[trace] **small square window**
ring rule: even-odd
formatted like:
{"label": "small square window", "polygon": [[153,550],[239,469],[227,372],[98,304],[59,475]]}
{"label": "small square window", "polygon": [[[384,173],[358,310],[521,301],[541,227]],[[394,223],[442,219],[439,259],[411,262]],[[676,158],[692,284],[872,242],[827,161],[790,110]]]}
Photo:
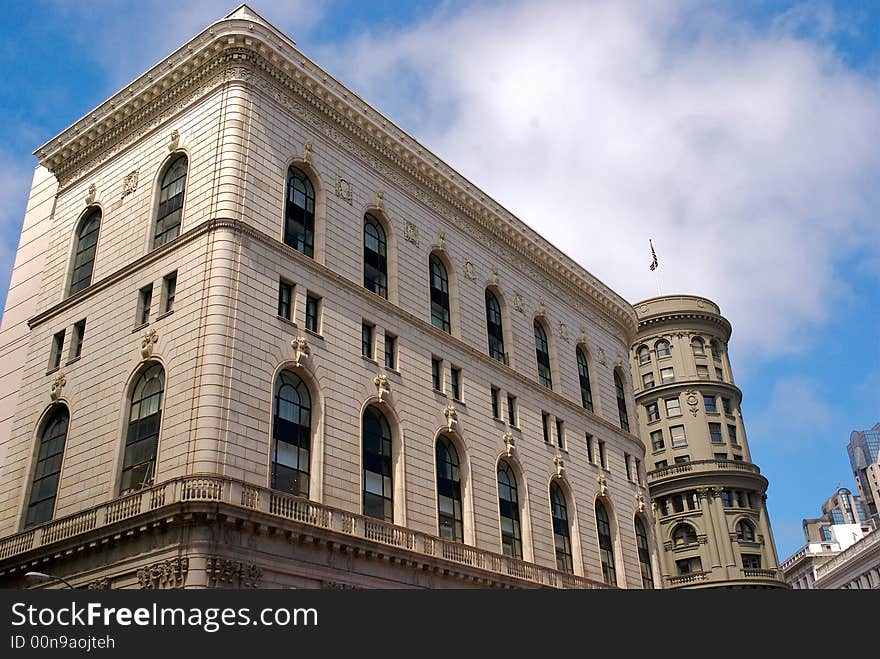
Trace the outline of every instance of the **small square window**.
{"label": "small square window", "polygon": [[451,376],[451,391],[453,399],[458,400],[462,400],[462,394],[461,369],[452,366],[450,374]]}
{"label": "small square window", "polygon": [[517,400],[515,396],[508,394],[507,398],[508,418],[508,424],[514,427],[518,427],[517,406]]}
{"label": "small square window", "polygon": [[673,417],[681,415],[681,411],[680,402],[678,398],[672,398],[670,399],[665,399],[666,413],[667,417]]}
{"label": "small square window", "polygon": [[655,403],[650,403],[646,405],[646,410],[649,423],[660,420],[658,405],[655,401]]}
{"label": "small square window", "polygon": [[676,456],[674,459],[674,463],[677,464],[681,464],[686,463],[690,461],[689,455],[682,455],[680,456]]}
{"label": "small square window", "polygon": [[500,393],[499,389],[495,387],[491,387],[490,390],[491,397],[492,415],[494,419],[500,419]]}
{"label": "small square window", "polygon": [[65,337],[65,330],[56,333],[53,337],[50,355],[49,370],[53,370],[59,368],[61,363],[63,349]]}
{"label": "small square window", "polygon": [[662,469],[667,467],[668,465],[668,461],[666,460],[661,460],[654,463],[654,468],[657,469]]}
{"label": "small square window", "polygon": [[150,284],[140,289],[139,294],[137,325],[140,326],[147,324],[149,321],[151,306],[153,285]]}
{"label": "small square window", "polygon": [[81,356],[86,325],[86,320],[84,318],[73,325],[73,335],[70,359],[76,359]]}
{"label": "small square window", "polygon": [[442,360],[433,356],[431,361],[432,371],[432,385],[434,390],[442,392],[443,391],[442,384]]}
{"label": "small square window", "polygon": [[669,427],[672,447],[681,447],[687,445],[684,426],[682,425],[677,425]]}
{"label": "small square window", "polygon": [[162,306],[163,313],[169,313],[173,310],[176,293],[177,275],[177,271],[163,277],[163,296],[164,302]]}
{"label": "small square window", "polygon": [[366,322],[362,323],[362,355],[369,359],[373,359],[374,353],[373,333],[374,326]]}
{"label": "small square window", "polygon": [[761,556],[756,554],[742,554],[743,568],[748,569],[761,569]]}
{"label": "small square window", "polygon": [[387,332],[385,333],[384,350],[384,359],[386,368],[393,370],[397,370],[397,337]]}
{"label": "small square window", "polygon": [[313,293],[307,293],[306,302],[305,317],[306,329],[316,334],[320,334],[320,316],[321,298]]}
{"label": "small square window", "polygon": [[643,388],[646,389],[653,388],[655,385],[653,372],[649,372],[642,375],[642,380]]}
{"label": "small square window", "polygon": [[743,456],[742,455],[734,454],[733,456],[733,460],[736,461],[741,461],[743,460]]}
{"label": "small square window", "polygon": [[714,453],[714,459],[717,461],[726,461],[728,457],[726,453]]}
{"label": "small square window", "polygon": [[674,372],[672,367],[665,368],[660,368],[660,378],[662,383],[667,383],[675,381]]}
{"label": "small square window", "polygon": [[293,292],[293,285],[283,280],[279,280],[278,303],[278,316],[286,320],[292,320]]}
{"label": "small square window", "polygon": [[662,430],[657,430],[650,433],[652,448],[654,451],[663,449],[665,448],[665,444]]}

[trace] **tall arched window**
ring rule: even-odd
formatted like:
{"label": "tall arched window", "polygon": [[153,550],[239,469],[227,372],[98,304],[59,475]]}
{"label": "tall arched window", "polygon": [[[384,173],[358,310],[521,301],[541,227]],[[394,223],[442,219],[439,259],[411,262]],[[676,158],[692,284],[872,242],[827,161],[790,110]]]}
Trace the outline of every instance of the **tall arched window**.
{"label": "tall arched window", "polygon": [[170,162],[160,180],[159,201],[153,246],[157,247],[171,241],[179,235],[187,174],[188,159],[185,155],[180,154]]}
{"label": "tall arched window", "polygon": [[458,453],[450,440],[445,437],[440,437],[436,444],[436,459],[439,535],[443,538],[459,542],[464,542],[460,464]]}
{"label": "tall arched window", "polygon": [[555,483],[550,484],[550,496],[556,560],[558,570],[571,573],[573,569],[569,524],[567,513],[566,499],[560,487]]}
{"label": "tall arched window", "polygon": [[489,356],[504,363],[505,357],[503,331],[503,324],[501,308],[497,298],[492,291],[487,288],[485,292],[486,314],[488,337]]}
{"label": "tall arched window", "polygon": [[705,347],[702,338],[698,337],[694,337],[691,342],[692,349],[694,356],[705,356]]}
{"label": "tall arched window", "polygon": [[382,297],[388,298],[387,249],[386,233],[380,222],[372,215],[368,213],[364,216],[363,254],[364,268],[364,287]]}
{"label": "tall arched window", "polygon": [[736,535],[738,541],[755,542],[755,530],[751,523],[745,520],[740,520],[736,526]]}
{"label": "tall arched window", "polygon": [[271,488],[305,497],[309,497],[309,485],[311,438],[311,398],[307,387],[300,377],[289,371],[282,371],[276,380],[274,397],[273,440],[271,459]]}
{"label": "tall arched window", "polygon": [[74,256],[73,270],[69,292],[71,295],[89,286],[91,282],[102,213],[100,208],[95,207],[81,220],[76,236],[76,245]]}
{"label": "tall arched window", "polygon": [[309,257],[314,257],[315,194],[313,185],[307,175],[297,168],[291,166],[288,171],[287,180],[287,189],[285,209],[284,242]]}
{"label": "tall arched window", "polygon": [[683,546],[698,543],[698,537],[696,532],[693,527],[688,524],[680,524],[673,532],[672,537],[674,546]]}
{"label": "tall arched window", "polygon": [[367,407],[363,413],[362,424],[363,494],[363,514],[372,517],[389,522],[393,522],[392,444],[390,427],[383,413],[374,407]]}
{"label": "tall arched window", "polygon": [[502,550],[505,555],[520,559],[523,557],[520,515],[516,477],[511,467],[505,461],[499,461],[497,471],[497,476],[499,495],[499,507],[501,524]]}
{"label": "tall arched window", "polygon": [[603,579],[606,584],[613,585],[617,585],[616,572],[614,554],[614,548],[608,514],[602,502],[597,500],[595,508],[600,556],[603,574]]}
{"label": "tall arched window", "polygon": [[53,516],[69,422],[69,413],[65,405],[58,405],[45,422],[39,436],[39,441],[28,507],[25,518],[25,528],[51,520]]}
{"label": "tall arched window", "polygon": [[669,357],[671,353],[670,345],[668,341],[664,339],[660,339],[655,345],[655,350],[658,358]]}
{"label": "tall arched window", "polygon": [[639,363],[644,364],[649,363],[651,359],[650,351],[648,347],[643,345],[639,347],[638,352]]}
{"label": "tall arched window", "polygon": [[541,322],[537,318],[534,321],[534,334],[538,375],[538,379],[539,383],[548,388],[552,389],[552,378],[550,360],[549,346],[546,334]]}
{"label": "tall arched window", "polygon": [[586,356],[580,347],[576,347],[576,354],[579,378],[582,401],[582,406],[589,411],[593,412],[593,402],[588,364]]}
{"label": "tall arched window", "polygon": [[451,334],[449,286],[447,271],[443,263],[435,254],[431,254],[429,260],[430,293],[431,303],[431,324]]}
{"label": "tall arched window", "polygon": [[149,485],[153,482],[159,434],[164,388],[164,369],[159,363],[153,363],[144,370],[135,383],[132,389],[129,420],[127,430],[120,489],[123,494]]}
{"label": "tall arched window", "polygon": [[619,420],[621,428],[628,432],[630,428],[629,425],[625,391],[621,378],[616,370],[614,373],[614,380],[616,392],[616,397],[619,415]]}
{"label": "tall arched window", "polygon": [[653,589],[654,585],[652,573],[650,552],[646,530],[642,521],[639,517],[635,517],[635,531],[637,542],[638,555],[640,566],[643,588],[646,589]]}

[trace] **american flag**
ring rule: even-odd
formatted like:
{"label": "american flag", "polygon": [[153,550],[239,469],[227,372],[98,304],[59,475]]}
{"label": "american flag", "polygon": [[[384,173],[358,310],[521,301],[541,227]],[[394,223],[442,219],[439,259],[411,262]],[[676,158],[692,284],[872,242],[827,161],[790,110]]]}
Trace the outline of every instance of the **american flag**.
{"label": "american flag", "polygon": [[652,261],[649,267],[652,272],[658,267],[658,259],[653,247],[652,241],[649,238],[649,243],[651,247]]}

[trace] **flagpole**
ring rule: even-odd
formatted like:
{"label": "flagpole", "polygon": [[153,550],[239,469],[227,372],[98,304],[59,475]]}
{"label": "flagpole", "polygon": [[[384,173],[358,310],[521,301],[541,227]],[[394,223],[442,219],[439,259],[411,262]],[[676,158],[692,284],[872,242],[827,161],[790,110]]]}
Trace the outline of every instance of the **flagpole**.
{"label": "flagpole", "polygon": [[654,273],[657,286],[658,297],[662,296],[660,279],[659,272],[659,263],[655,251],[653,247],[652,239],[649,239],[649,244],[651,249],[652,261],[650,268]]}

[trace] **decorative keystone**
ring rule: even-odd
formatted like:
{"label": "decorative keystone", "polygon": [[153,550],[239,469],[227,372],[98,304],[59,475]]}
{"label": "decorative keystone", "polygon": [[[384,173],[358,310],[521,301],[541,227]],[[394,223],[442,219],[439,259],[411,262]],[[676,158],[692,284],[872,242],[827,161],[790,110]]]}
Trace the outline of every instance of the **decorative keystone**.
{"label": "decorative keystone", "polygon": [[444,410],[444,415],[446,419],[447,429],[451,433],[453,430],[455,425],[458,423],[457,412],[453,404],[448,404]]}
{"label": "decorative keystone", "polygon": [[66,384],[66,377],[63,372],[59,372],[58,374],[51,384],[50,395],[51,400],[57,402],[61,397],[62,393],[62,389]]}
{"label": "decorative keystone", "polygon": [[311,354],[310,353],[307,340],[303,337],[297,337],[291,340],[291,346],[294,350],[294,365],[297,369],[303,365],[302,361]]}
{"label": "decorative keystone", "polygon": [[503,440],[505,444],[506,448],[506,453],[507,457],[511,457],[515,451],[515,441],[513,435],[509,430],[503,434]]}
{"label": "decorative keystone", "polygon": [[373,380],[375,387],[376,385],[378,401],[380,403],[384,402],[384,396],[390,393],[390,388],[387,376],[380,373]]}
{"label": "decorative keystone", "polygon": [[565,470],[564,462],[563,458],[560,454],[556,454],[553,460],[555,467],[556,471],[555,478],[562,478],[564,474]]}
{"label": "decorative keystone", "polygon": [[155,346],[159,340],[159,336],[155,329],[151,329],[142,337],[141,346],[141,354],[144,359],[149,358],[152,354]]}
{"label": "decorative keystone", "polygon": [[600,474],[597,479],[599,487],[599,495],[603,497],[607,496],[607,480],[604,474]]}

